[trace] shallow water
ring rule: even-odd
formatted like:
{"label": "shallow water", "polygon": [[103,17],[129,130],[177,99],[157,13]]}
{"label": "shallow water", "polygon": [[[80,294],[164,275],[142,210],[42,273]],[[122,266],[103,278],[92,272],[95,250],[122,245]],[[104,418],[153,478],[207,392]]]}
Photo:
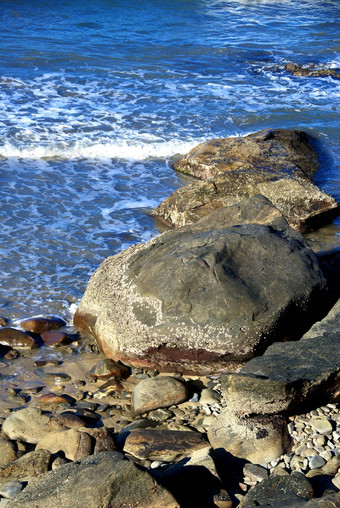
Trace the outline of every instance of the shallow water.
{"label": "shallow water", "polygon": [[[145,241],[159,232],[148,214],[156,205],[186,181],[172,171],[171,162],[202,140],[223,136],[242,135],[268,127],[303,128],[320,140],[323,148],[322,164],[316,183],[336,197],[340,197],[339,99],[340,91],[339,81],[332,78],[297,78],[284,71],[285,62],[339,67],[339,4],[337,0],[266,0],[260,1],[182,0],[125,1],[93,0],[88,3],[75,0],[45,1],[11,0],[0,3],[0,274],[0,312],[13,319],[39,313],[57,314],[70,317],[85,288],[89,277],[103,259],[134,243]],[[338,222],[315,240],[323,247],[340,245]]]}

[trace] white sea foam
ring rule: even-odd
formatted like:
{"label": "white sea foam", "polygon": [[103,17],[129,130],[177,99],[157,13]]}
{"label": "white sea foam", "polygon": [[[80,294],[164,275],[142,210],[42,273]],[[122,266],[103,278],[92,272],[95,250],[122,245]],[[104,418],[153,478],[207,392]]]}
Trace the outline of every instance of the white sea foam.
{"label": "white sea foam", "polygon": [[78,142],[71,146],[60,146],[56,145],[38,146],[34,144],[22,147],[7,143],[0,147],[0,156],[7,158],[30,159],[52,159],[54,158],[63,160],[92,159],[120,159],[136,161],[151,158],[159,158],[164,159],[179,154],[183,154],[191,150],[194,146],[203,141],[203,138],[186,141],[177,140],[167,141],[151,142],[147,143],[143,142],[131,142],[123,140],[115,142],[107,142],[90,144]]}

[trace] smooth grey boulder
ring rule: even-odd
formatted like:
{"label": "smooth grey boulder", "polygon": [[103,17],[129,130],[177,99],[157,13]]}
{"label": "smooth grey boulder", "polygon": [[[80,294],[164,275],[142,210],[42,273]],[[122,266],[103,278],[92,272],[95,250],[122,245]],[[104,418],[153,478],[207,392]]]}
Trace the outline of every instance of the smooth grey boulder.
{"label": "smooth grey boulder", "polygon": [[148,473],[140,470],[130,461],[124,460],[122,454],[115,452],[104,452],[94,456],[90,456],[78,463],[66,464],[42,476],[33,484],[28,485],[20,494],[11,499],[11,508],[56,508],[60,507],[87,508],[100,508],[104,507],[119,508],[126,506],[145,508],[156,506],[160,508],[179,508],[179,505],[168,491],[156,483]]}
{"label": "smooth grey boulder", "polygon": [[221,380],[222,390],[229,407],[239,414],[272,414],[285,412],[292,413],[300,411],[305,407],[309,409],[325,403],[340,400],[340,299],[322,321],[318,322],[297,342],[275,343],[268,348],[263,356],[250,360],[241,370],[238,374],[232,373],[222,376]]}
{"label": "smooth grey boulder", "polygon": [[[315,318],[325,301],[327,283],[316,257],[300,234],[292,230],[274,208],[269,225],[243,224],[231,227],[221,214],[216,214],[215,220],[207,220],[182,230],[168,231],[144,244],[132,247],[104,261],[91,278],[74,318],[74,324],[86,334],[95,338],[106,356],[126,364],[167,371],[189,371],[199,373],[210,372],[218,369],[235,370],[241,364],[263,351],[271,342],[299,334],[301,325],[306,327],[311,315]],[[242,204],[245,210],[250,202]],[[236,215],[240,218],[241,207]],[[251,206],[258,209],[251,200]]]}
{"label": "smooth grey boulder", "polygon": [[140,414],[159,408],[166,407],[183,402],[187,397],[187,393],[188,391],[186,383],[171,376],[159,376],[157,377],[143,380],[136,385],[132,394],[132,403],[135,414]]}

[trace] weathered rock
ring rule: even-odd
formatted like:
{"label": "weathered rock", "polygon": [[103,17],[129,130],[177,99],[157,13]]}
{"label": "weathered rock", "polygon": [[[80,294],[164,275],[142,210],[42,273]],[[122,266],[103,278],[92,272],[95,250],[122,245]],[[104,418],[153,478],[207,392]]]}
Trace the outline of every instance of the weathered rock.
{"label": "weathered rock", "polygon": [[210,443],[215,450],[220,449],[224,449],[235,457],[245,459],[253,463],[263,465],[268,463],[287,452],[290,446],[290,441],[285,420],[278,416],[259,416],[244,418],[238,417],[227,408],[221,412],[211,424],[208,430],[208,436]]}
{"label": "weathered rock", "polygon": [[[315,407],[327,401],[335,401],[340,399],[340,336],[336,332],[328,336],[316,337],[296,342],[275,343],[267,349],[263,356],[250,360],[241,370],[239,374],[227,374],[221,378],[221,386],[229,407],[241,414],[272,414],[284,412],[293,413],[311,405]],[[326,427],[330,432],[330,423]]]}
{"label": "weathered rock", "polygon": [[38,347],[37,343],[29,334],[14,328],[0,328],[0,345],[9,347],[14,348],[22,348],[33,349]]}
{"label": "weathered rock", "polygon": [[42,333],[41,334],[41,338],[46,346],[53,347],[60,345],[70,344],[71,340],[70,336],[66,333],[64,332],[52,331],[47,331]]}
{"label": "weathered rock", "polygon": [[313,489],[311,484],[302,473],[294,473],[289,476],[274,476],[264,480],[252,488],[241,502],[240,507],[245,508],[251,508],[261,506],[270,506],[274,507],[283,506],[287,507],[295,504],[295,502],[312,498],[313,494]]}
{"label": "weathered rock", "polygon": [[282,175],[294,175],[311,178],[316,173],[318,166],[318,157],[313,145],[312,138],[306,133],[300,130],[278,129],[268,129],[242,137],[235,137],[216,139],[202,143],[193,149],[173,165],[176,170],[199,178],[206,179],[214,177],[223,172],[242,170],[270,171]]}
{"label": "weathered rock", "polygon": [[134,410],[136,414],[141,414],[157,408],[168,407],[174,404],[178,404],[186,400],[188,391],[186,383],[173,377],[167,376],[158,376],[160,377],[151,378],[143,380],[135,386],[132,395],[132,402]]}
{"label": "weathered rock", "polygon": [[1,496],[8,499],[12,497],[22,491],[24,485],[22,482],[16,481],[11,481],[0,485],[0,496]]}
{"label": "weathered rock", "polygon": [[35,333],[40,334],[44,332],[57,329],[62,327],[66,325],[65,321],[59,318],[55,317],[37,317],[33,318],[27,319],[20,322],[20,326],[26,331]]}
{"label": "weathered rock", "polygon": [[2,432],[10,439],[36,444],[43,435],[50,431],[49,426],[50,417],[42,412],[39,408],[29,407],[11,413],[4,422],[2,426]]}
{"label": "weathered rock", "polygon": [[256,195],[263,195],[273,203],[286,219],[290,226],[298,231],[305,232],[313,230],[334,219],[339,214],[339,206],[335,199],[321,190],[309,180],[300,176],[290,176],[278,177],[275,173],[262,171],[248,170],[240,170],[224,173],[205,181],[199,181],[178,189],[164,201],[152,212],[151,216],[156,217],[172,227],[179,227],[195,223],[212,212],[222,207],[230,207]]}
{"label": "weathered rock", "polygon": [[262,481],[268,477],[268,470],[265,468],[257,464],[253,464],[249,463],[244,466],[243,471],[245,477],[249,477],[251,481],[255,481],[258,482]]}
{"label": "weathered rock", "polygon": [[99,379],[106,379],[110,377],[115,377],[120,379],[124,379],[128,377],[130,373],[130,369],[124,365],[121,364],[110,359],[99,360],[99,362],[93,366],[89,373],[92,378]]}
{"label": "weathered rock", "polygon": [[33,444],[39,443],[37,442],[52,430],[82,427],[84,426],[84,421],[75,415],[64,415],[62,414],[56,415],[44,413],[41,409],[30,406],[27,408],[21,409],[10,414],[3,423],[2,428],[2,433],[10,439],[17,440]]}
{"label": "weathered rock", "polygon": [[90,435],[85,432],[81,432],[75,429],[70,429],[66,430],[59,430],[48,433],[39,440],[36,446],[36,450],[43,449],[47,450],[52,454],[62,452],[66,458],[72,461],[78,461],[91,454],[94,448],[94,443]]}
{"label": "weathered rock", "polygon": [[208,443],[204,435],[198,432],[149,429],[136,429],[129,434],[125,442],[124,451],[140,459],[159,460],[166,462],[171,462],[192,455],[193,452],[202,448],[206,448]]}
{"label": "weathered rock", "polygon": [[4,467],[0,468],[0,483],[3,483],[3,480],[12,480],[27,481],[39,475],[48,471],[51,460],[51,455],[49,451],[41,449],[43,450],[35,450],[24,455],[18,459]]}
{"label": "weathered rock", "polygon": [[340,72],[338,69],[330,68],[316,67],[314,64],[306,66],[299,65],[294,63],[288,62],[285,66],[285,70],[286,70],[297,76],[314,77],[326,77],[330,76],[336,79],[340,79]]}
{"label": "weathered rock", "polygon": [[18,458],[17,449],[15,442],[9,440],[2,437],[0,439],[0,467],[4,467]]}
{"label": "weathered rock", "polygon": [[79,463],[71,463],[60,467],[43,476],[34,484],[28,485],[23,492],[11,499],[11,508],[55,508],[59,506],[78,508],[98,508],[102,507],[119,508],[126,506],[144,508],[152,506],[160,508],[179,508],[179,505],[168,491],[157,484],[148,473],[140,470],[131,462],[123,459],[122,455],[116,452],[104,452],[93,456],[87,457]]}
{"label": "weathered rock", "polygon": [[82,331],[96,339],[106,356],[133,365],[161,370],[207,372],[221,368],[234,370],[237,365],[257,354],[272,342],[300,332],[298,327],[307,326],[308,314],[320,312],[320,301],[324,302],[325,280],[316,258],[300,234],[291,230],[282,218],[273,221],[270,226],[250,224],[224,228],[224,222],[198,224],[183,230],[167,232],[142,245],[132,247],[104,261],[91,278],[73,321]]}

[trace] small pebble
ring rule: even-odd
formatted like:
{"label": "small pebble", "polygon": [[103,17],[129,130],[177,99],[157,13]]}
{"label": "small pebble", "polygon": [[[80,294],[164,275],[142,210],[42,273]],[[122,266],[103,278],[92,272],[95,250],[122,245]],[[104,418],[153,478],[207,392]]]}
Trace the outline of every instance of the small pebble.
{"label": "small pebble", "polygon": [[315,469],[320,468],[326,464],[326,463],[325,459],[318,455],[315,455],[309,459],[309,465],[310,469]]}

